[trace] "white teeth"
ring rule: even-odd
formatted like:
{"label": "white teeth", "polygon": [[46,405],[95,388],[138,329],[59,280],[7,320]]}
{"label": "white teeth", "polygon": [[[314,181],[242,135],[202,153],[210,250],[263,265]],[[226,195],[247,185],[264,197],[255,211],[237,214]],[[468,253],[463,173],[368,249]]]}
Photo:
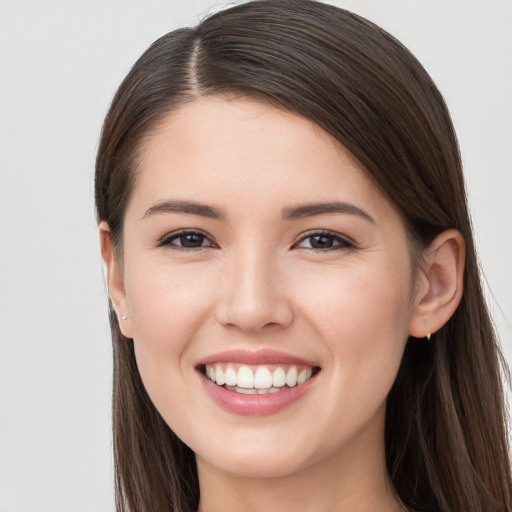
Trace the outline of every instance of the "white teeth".
{"label": "white teeth", "polygon": [[253,388],[246,388],[236,387],[235,390],[236,392],[244,394],[257,394],[257,390]]}
{"label": "white teeth", "polygon": [[297,380],[297,384],[301,384],[305,382],[307,380],[306,376],[307,372],[307,369],[303,369],[298,373]]}
{"label": "white teeth", "polygon": [[268,368],[264,367],[259,367],[256,372],[254,379],[254,387],[258,389],[267,389],[271,387],[273,382],[273,378],[272,374]]}
{"label": "white teeth", "polygon": [[218,363],[215,368],[215,382],[219,385],[224,385],[226,382],[225,374],[222,368]]}
{"label": "white teeth", "polygon": [[297,368],[293,366],[288,370],[286,377],[286,384],[290,387],[294,387],[297,383]]}
{"label": "white teeth", "polygon": [[282,388],[277,388],[273,387],[268,389],[259,389],[251,388],[253,389],[240,388],[236,386],[225,386],[228,390],[237,392],[243,394],[259,394],[257,395],[276,393],[284,390],[285,389],[290,389],[286,386]]}
{"label": "white teeth", "polygon": [[281,387],[285,385],[286,381],[286,374],[283,369],[283,368],[279,367],[274,370],[272,379],[272,383],[273,387]]}
{"label": "white teeth", "polygon": [[236,386],[237,384],[237,376],[236,371],[231,367],[229,365],[226,369],[225,375],[226,385],[231,386]]}
{"label": "white teeth", "polygon": [[286,389],[302,384],[311,378],[313,373],[313,367],[306,367],[288,366],[287,371],[281,366],[277,366],[272,365],[273,371],[268,367],[264,365],[253,367],[246,365],[239,365],[235,363],[219,363],[205,366],[205,375],[212,381],[218,385],[234,391],[243,390],[238,392],[253,394],[261,394],[274,393],[282,390],[286,385]]}
{"label": "white teeth", "polygon": [[244,388],[248,389],[250,388],[254,388],[255,381],[255,377],[251,369],[247,366],[240,366],[237,375],[237,386],[240,388]]}

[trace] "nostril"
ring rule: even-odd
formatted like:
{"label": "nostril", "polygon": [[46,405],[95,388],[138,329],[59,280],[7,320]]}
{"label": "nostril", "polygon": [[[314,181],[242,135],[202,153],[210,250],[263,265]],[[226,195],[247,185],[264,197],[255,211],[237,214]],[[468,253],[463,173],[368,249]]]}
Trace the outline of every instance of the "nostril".
{"label": "nostril", "polygon": [[230,329],[238,329],[244,332],[252,332],[267,331],[289,327],[294,322],[294,314],[292,308],[286,304],[275,305],[274,307],[268,307],[271,305],[267,304],[260,307],[248,307],[223,305],[217,313],[216,317],[218,322],[224,327]]}
{"label": "nostril", "polygon": [[286,327],[293,321],[294,315],[293,310],[287,298],[282,292],[287,288],[280,285],[273,277],[278,270],[271,268],[267,255],[260,254],[253,247],[252,250],[239,256],[237,260],[232,262],[232,273],[228,273],[223,283],[222,295],[216,306],[216,319],[223,326],[232,329],[236,328],[247,333]]}

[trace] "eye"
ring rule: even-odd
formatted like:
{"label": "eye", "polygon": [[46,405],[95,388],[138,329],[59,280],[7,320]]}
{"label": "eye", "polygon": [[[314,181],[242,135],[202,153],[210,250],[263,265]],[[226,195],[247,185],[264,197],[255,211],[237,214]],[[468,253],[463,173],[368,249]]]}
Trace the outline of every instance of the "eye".
{"label": "eye", "polygon": [[158,245],[161,247],[166,246],[182,250],[191,250],[206,247],[216,247],[216,245],[210,240],[208,236],[198,231],[187,230],[168,234],[161,239]]}
{"label": "eye", "polygon": [[346,249],[350,249],[355,247],[353,243],[336,233],[325,231],[317,232],[310,233],[300,239],[298,243],[294,246],[301,248],[312,249],[316,251],[324,251]]}

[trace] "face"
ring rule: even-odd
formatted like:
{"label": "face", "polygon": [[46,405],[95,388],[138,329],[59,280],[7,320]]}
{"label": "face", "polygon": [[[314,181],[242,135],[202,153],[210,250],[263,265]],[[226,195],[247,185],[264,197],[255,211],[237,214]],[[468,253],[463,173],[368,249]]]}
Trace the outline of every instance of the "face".
{"label": "face", "polygon": [[137,364],[150,397],[169,426],[197,454],[198,462],[235,474],[254,476],[287,475],[336,457],[343,458],[364,446],[382,447],[385,398],[393,383],[407,339],[412,312],[413,279],[405,229],[398,213],[352,156],[321,128],[304,119],[258,102],[241,99],[202,98],[170,114],[146,142],[133,194],[126,210],[123,244],[122,294],[130,317],[121,323],[124,334],[134,340]]}

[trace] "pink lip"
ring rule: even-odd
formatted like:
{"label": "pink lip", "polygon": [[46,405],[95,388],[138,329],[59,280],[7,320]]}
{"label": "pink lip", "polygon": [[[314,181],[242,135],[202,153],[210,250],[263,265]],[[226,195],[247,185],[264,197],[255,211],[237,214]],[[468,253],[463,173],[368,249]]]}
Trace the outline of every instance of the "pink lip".
{"label": "pink lip", "polygon": [[209,356],[198,362],[197,366],[209,364],[213,364],[219,362],[236,362],[248,365],[281,364],[292,364],[300,366],[306,366],[317,367],[318,363],[274,350],[265,349],[260,351],[237,350],[231,350],[218,353]]}
{"label": "pink lip", "polygon": [[276,413],[286,408],[304,396],[314,385],[317,379],[318,374],[314,376],[304,383],[292,388],[281,391],[277,393],[261,395],[253,395],[243,394],[228,390],[214,383],[203,375],[202,373],[198,372],[202,384],[209,395],[221,408],[231,413],[243,416],[262,416]]}
{"label": "pink lip", "polygon": [[310,360],[270,349],[257,350],[259,351],[239,350],[230,350],[210,355],[201,360],[196,366],[201,383],[210,397],[223,409],[231,413],[246,416],[252,416],[267,415],[279,412],[294,403],[307,393],[315,385],[317,374],[303,384],[276,393],[261,395],[252,395],[238,393],[217,385],[203,375],[202,369],[204,365],[222,362],[227,363],[231,362],[249,365],[282,364],[313,367],[318,368],[318,364]]}

